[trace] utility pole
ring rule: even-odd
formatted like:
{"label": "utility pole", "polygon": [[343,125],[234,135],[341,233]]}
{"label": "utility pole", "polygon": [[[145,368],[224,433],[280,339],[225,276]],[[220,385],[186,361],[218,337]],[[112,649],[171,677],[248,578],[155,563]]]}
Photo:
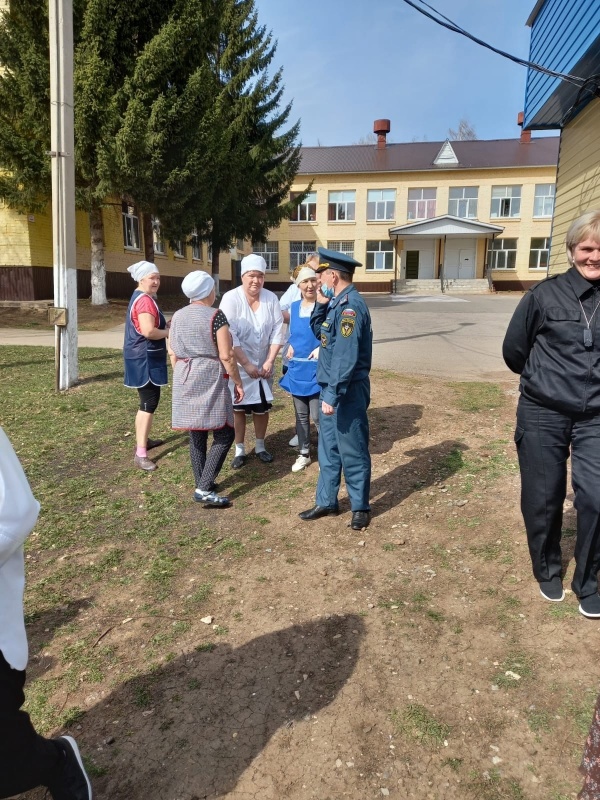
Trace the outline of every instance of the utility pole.
{"label": "utility pole", "polygon": [[53,254],[54,274],[54,302],[56,382],[56,390],[66,390],[78,381],[77,293],[75,218],[74,136],[73,81],[73,25],[72,0],[49,0],[49,24],[51,123],[52,191]]}

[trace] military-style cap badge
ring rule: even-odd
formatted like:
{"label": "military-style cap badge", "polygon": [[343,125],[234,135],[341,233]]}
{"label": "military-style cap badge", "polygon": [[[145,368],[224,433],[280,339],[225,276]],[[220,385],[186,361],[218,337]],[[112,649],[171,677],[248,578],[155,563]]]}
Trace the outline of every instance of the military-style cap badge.
{"label": "military-style cap badge", "polygon": [[320,259],[320,263],[317,272],[320,272],[326,269],[333,269],[346,274],[352,275],[356,267],[362,266],[362,264],[350,256],[344,253],[319,247],[318,252]]}

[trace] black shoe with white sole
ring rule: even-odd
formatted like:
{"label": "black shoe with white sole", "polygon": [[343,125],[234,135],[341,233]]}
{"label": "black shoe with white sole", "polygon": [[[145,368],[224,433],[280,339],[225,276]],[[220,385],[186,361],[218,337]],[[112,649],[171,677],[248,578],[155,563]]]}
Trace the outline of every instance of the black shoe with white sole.
{"label": "black shoe with white sole", "polygon": [[579,612],[587,618],[600,618],[600,595],[597,593],[584,597],[580,597]]}
{"label": "black shoe with white sole", "polygon": [[62,736],[53,740],[60,747],[62,760],[59,766],[58,777],[47,787],[54,800],[92,800],[93,796],[90,782],[84,767],[83,762],[77,744],[71,736]]}
{"label": "black shoe with white sole", "polygon": [[543,581],[539,582],[540,594],[546,599],[553,602],[559,602],[563,600],[565,596],[563,588],[562,582],[559,576],[556,576],[548,581]]}

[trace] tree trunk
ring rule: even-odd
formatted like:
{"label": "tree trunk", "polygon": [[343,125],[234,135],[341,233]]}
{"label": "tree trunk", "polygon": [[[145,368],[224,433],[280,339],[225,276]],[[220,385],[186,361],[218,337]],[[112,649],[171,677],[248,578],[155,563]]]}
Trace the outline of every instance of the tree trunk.
{"label": "tree trunk", "polygon": [[217,237],[212,237],[212,276],[215,282],[215,291],[218,296],[220,292],[219,283],[219,262],[220,250],[219,245],[217,241]]}
{"label": "tree trunk", "polygon": [[152,219],[150,213],[143,213],[142,219],[145,260],[154,263],[155,259],[154,250],[154,244],[152,224]]}
{"label": "tree trunk", "polygon": [[92,209],[89,213],[89,220],[91,244],[91,305],[104,305],[108,303],[106,292],[106,273],[105,262],[104,229],[102,209],[100,207]]}

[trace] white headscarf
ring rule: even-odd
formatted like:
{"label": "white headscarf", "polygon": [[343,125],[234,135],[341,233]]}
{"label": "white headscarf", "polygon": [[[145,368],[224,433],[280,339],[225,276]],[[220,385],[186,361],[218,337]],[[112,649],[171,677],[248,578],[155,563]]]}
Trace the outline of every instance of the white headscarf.
{"label": "white headscarf", "polygon": [[297,276],[294,283],[298,286],[303,281],[312,278],[316,278],[317,276],[314,270],[309,267],[302,267]]}
{"label": "white headscarf", "polygon": [[184,294],[192,301],[197,300],[201,300],[209,296],[215,285],[213,278],[207,273],[201,270],[197,270],[188,274],[182,282],[181,287]]}
{"label": "white headscarf", "polygon": [[139,283],[143,278],[151,274],[159,274],[159,271],[157,267],[154,263],[148,261],[142,260],[130,266],[127,270],[131,275],[133,279]]}
{"label": "white headscarf", "polygon": [[244,257],[241,262],[241,275],[249,271],[259,271],[264,274],[266,271],[266,261],[262,256],[253,253]]}

